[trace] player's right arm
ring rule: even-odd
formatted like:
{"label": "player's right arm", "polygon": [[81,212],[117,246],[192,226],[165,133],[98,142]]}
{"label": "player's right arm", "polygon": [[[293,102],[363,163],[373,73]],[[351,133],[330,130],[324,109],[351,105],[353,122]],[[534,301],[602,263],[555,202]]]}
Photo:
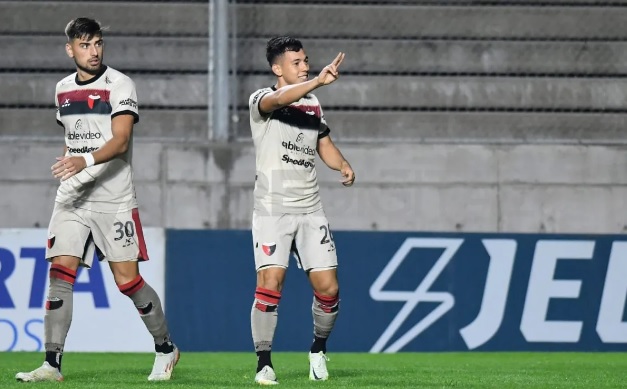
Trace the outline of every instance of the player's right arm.
{"label": "player's right arm", "polygon": [[268,114],[278,109],[291,104],[297,101],[314,90],[322,86],[330,84],[339,78],[338,68],[345,56],[341,51],[331,64],[325,66],[317,77],[311,80],[297,84],[285,86],[262,96],[259,105],[259,111],[263,114]]}
{"label": "player's right arm", "polygon": [[[112,88],[110,101],[112,105],[111,124],[112,137],[105,142],[99,149],[91,153],[57,158],[57,162],[52,167],[53,174],[56,178],[60,178],[64,181],[79,173],[87,167],[108,162],[126,153],[132,138],[133,125],[139,121],[137,102],[137,96],[134,83],[129,77],[124,77],[119,79],[117,84]],[[88,166],[88,158],[91,157],[91,162]]]}

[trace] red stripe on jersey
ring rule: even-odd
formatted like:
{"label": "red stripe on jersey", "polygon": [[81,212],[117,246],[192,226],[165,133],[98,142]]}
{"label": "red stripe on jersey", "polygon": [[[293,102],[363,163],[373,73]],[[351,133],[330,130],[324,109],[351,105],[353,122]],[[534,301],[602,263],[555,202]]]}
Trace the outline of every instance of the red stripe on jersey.
{"label": "red stripe on jersey", "polygon": [[85,102],[93,104],[94,101],[98,100],[101,102],[110,102],[110,91],[102,89],[80,89],[61,93],[57,94],[57,99],[59,107],[61,107],[65,104],[76,102]]}
{"label": "red stripe on jersey", "polygon": [[58,264],[52,264],[49,272],[51,278],[56,278],[71,284],[75,284],[76,275],[76,271],[73,270]]}
{"label": "red stripe on jersey", "polygon": [[137,237],[137,241],[139,249],[139,253],[138,260],[141,261],[145,261],[149,260],[146,244],[140,219],[139,212],[137,208],[132,210],[132,218],[135,224],[135,228]]}
{"label": "red stripe on jersey", "polygon": [[288,107],[293,108],[301,111],[312,116],[315,116],[319,118],[321,115],[321,110],[319,105],[295,105],[293,104]]}
{"label": "red stripe on jersey", "polygon": [[257,287],[255,293],[255,297],[257,300],[262,301],[268,304],[278,305],[281,297],[281,293],[279,292]]}
{"label": "red stripe on jersey", "polygon": [[128,296],[131,296],[144,286],[145,282],[140,274],[135,279],[128,283],[122,285],[118,285],[119,290],[124,294]]}

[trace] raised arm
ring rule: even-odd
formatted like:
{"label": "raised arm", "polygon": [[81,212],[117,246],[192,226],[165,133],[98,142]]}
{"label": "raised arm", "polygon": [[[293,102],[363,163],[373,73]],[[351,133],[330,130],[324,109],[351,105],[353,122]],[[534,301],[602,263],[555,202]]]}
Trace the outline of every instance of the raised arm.
{"label": "raised arm", "polygon": [[325,66],[317,77],[311,80],[297,84],[285,86],[263,96],[259,104],[259,108],[262,113],[267,114],[297,101],[314,90],[322,86],[330,84],[339,78],[338,68],[344,59],[345,54],[340,52],[330,65]]}

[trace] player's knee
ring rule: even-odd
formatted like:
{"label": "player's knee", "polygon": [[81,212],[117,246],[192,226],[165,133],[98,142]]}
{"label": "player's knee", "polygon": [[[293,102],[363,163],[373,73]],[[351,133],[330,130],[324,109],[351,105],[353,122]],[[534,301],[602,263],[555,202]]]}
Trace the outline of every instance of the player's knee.
{"label": "player's knee", "polygon": [[272,312],[277,311],[281,296],[280,292],[268,289],[257,287],[255,291],[255,301],[254,305],[255,309],[264,312]]}
{"label": "player's knee", "polygon": [[314,286],[314,291],[318,294],[326,296],[337,296],[339,293],[339,285],[335,279],[330,279],[323,282],[318,281]]}
{"label": "player's knee", "polygon": [[284,279],[285,279],[285,268],[280,267],[276,266],[271,266],[266,268],[260,269],[257,273],[257,287],[260,287],[264,289],[281,292]]}
{"label": "player's knee", "polygon": [[137,261],[125,261],[123,262],[111,262],[110,264],[114,279],[117,285],[121,285],[130,283],[136,280],[141,277],[139,270]]}
{"label": "player's knee", "polygon": [[339,295],[339,291],[336,290],[336,293],[333,295],[322,294],[318,292],[314,291],[314,296],[315,302],[321,310],[327,313],[333,313],[339,311],[339,304],[340,300]]}
{"label": "player's knee", "polygon": [[280,293],[282,286],[279,280],[273,279],[267,279],[262,282],[258,284],[258,287]]}

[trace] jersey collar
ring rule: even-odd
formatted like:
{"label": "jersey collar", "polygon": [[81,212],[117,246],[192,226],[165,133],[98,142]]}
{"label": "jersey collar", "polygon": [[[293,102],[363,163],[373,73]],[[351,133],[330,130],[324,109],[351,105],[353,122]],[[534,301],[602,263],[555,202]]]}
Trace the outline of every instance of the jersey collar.
{"label": "jersey collar", "polygon": [[106,65],[102,65],[101,69],[100,70],[95,76],[88,80],[84,81],[80,81],[78,78],[78,73],[75,77],[75,81],[77,85],[87,85],[92,83],[98,80],[106,71],[108,67]]}

